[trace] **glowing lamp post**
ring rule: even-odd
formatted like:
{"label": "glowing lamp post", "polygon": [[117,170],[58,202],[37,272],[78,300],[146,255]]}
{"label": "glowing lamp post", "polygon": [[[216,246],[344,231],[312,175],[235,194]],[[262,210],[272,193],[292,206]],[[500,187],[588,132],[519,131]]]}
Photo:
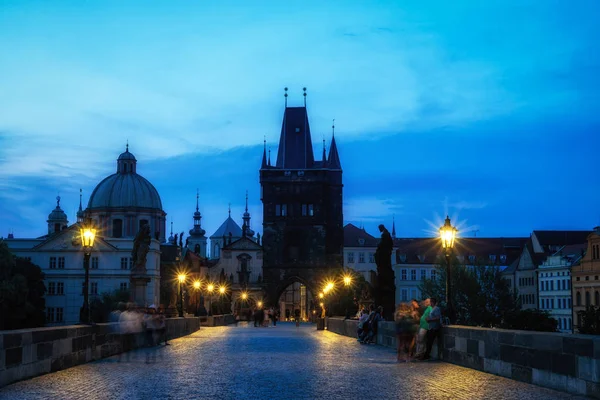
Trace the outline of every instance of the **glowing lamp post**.
{"label": "glowing lamp post", "polygon": [[458,230],[451,225],[450,217],[446,217],[444,225],[440,229],[440,236],[445,255],[447,267],[446,276],[446,302],[448,309],[448,317],[451,323],[454,322],[455,315],[454,312],[454,306],[452,301],[451,258],[455,240]]}
{"label": "glowing lamp post", "polygon": [[183,284],[185,283],[186,279],[186,275],[184,274],[178,274],[179,288],[179,317],[183,317]]}
{"label": "glowing lamp post", "polygon": [[84,302],[80,317],[81,323],[88,323],[92,320],[90,319],[89,296],[89,280],[90,258],[93,247],[96,234],[96,229],[93,227],[91,219],[88,218],[80,228],[80,234],[84,255],[84,269],[85,273],[83,290]]}
{"label": "glowing lamp post", "polygon": [[346,286],[350,286],[352,283],[352,277],[349,275],[345,275],[343,278],[344,285]]}

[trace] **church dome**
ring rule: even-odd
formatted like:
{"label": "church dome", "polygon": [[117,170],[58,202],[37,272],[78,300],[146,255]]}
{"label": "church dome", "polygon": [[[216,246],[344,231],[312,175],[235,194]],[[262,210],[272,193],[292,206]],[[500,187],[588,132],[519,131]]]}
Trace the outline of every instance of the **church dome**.
{"label": "church dome", "polygon": [[146,179],[136,172],[136,167],[137,161],[134,155],[130,153],[127,146],[126,151],[120,155],[117,161],[117,172],[107,177],[98,184],[91,195],[88,204],[88,209],[92,210],[96,209],[115,208],[141,208],[162,210],[162,203],[158,192],[154,186]]}

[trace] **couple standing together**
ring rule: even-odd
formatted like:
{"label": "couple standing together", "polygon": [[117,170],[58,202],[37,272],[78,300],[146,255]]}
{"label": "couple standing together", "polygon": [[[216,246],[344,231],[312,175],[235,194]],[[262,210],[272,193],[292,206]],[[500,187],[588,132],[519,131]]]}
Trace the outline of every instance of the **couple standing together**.
{"label": "couple standing together", "polygon": [[437,299],[432,298],[423,300],[421,309],[419,303],[414,299],[410,303],[404,303],[400,304],[395,314],[397,340],[398,362],[405,362],[412,361],[411,356],[416,354],[415,359],[420,360],[429,360],[431,351],[434,341],[440,336],[441,330],[441,311],[437,304]]}

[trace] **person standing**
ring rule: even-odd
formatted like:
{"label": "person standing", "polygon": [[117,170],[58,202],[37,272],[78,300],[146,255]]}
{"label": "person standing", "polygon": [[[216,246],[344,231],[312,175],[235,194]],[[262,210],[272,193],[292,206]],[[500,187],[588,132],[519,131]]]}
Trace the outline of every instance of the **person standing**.
{"label": "person standing", "polygon": [[426,337],[426,349],[422,359],[426,360],[430,359],[430,355],[433,344],[436,339],[438,339],[438,347],[440,346],[439,339],[441,331],[441,311],[437,304],[437,299],[431,297],[430,301],[432,309],[429,315],[426,319],[428,323],[429,327]]}
{"label": "person standing", "polygon": [[420,324],[419,329],[417,333],[416,340],[416,353],[415,358],[421,358],[425,352],[427,331],[429,330],[429,324],[427,320],[432,309],[430,305],[430,299],[428,298],[423,300],[421,304],[423,309],[424,309],[420,319]]}

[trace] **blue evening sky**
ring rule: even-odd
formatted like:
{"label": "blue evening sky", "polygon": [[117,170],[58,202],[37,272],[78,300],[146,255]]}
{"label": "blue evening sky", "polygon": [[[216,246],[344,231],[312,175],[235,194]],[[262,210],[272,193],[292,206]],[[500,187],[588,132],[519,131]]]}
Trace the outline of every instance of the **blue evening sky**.
{"label": "blue evening sky", "polygon": [[290,87],[289,105],[301,105],[303,85],[308,88],[308,108],[316,155],[321,155],[323,135],[329,144],[333,118],[344,174],[344,219],[375,233],[378,222],[390,225],[394,214],[398,236],[429,236],[447,211],[468,236],[527,236],[534,229],[589,229],[600,224],[600,183],[597,177],[600,142],[600,52],[598,48],[600,3],[594,0],[566,1],[261,1],[196,2],[188,1],[0,1],[0,236],[30,237],[45,234],[47,217],[59,193],[70,221],[74,222],[81,186],[85,202],[98,181],[116,170],[116,159],[127,141],[138,160],[138,172],[156,185],[176,233],[191,229],[197,187],[204,226],[210,236],[227,216],[228,203],[240,225],[246,188],[249,192],[253,229],[262,231],[258,176],[264,135],[275,159],[283,109],[283,87]]}

